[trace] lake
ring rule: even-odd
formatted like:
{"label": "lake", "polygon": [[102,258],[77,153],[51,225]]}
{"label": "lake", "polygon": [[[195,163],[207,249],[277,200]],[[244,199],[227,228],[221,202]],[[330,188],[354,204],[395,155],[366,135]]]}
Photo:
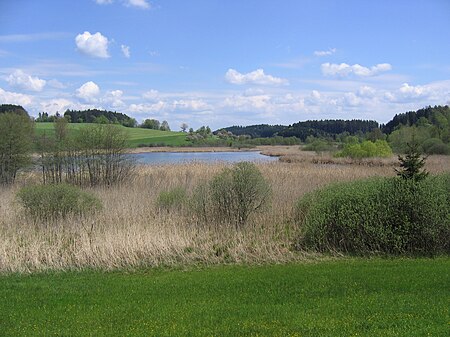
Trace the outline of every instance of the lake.
{"label": "lake", "polygon": [[264,162],[277,161],[278,157],[271,157],[263,155],[259,152],[255,151],[247,151],[245,152],[151,152],[147,153],[131,154],[132,157],[136,159],[139,164],[155,165],[162,164],[181,164],[189,162],[207,162],[211,163],[218,162],[222,162],[233,163],[245,161],[258,162]]}

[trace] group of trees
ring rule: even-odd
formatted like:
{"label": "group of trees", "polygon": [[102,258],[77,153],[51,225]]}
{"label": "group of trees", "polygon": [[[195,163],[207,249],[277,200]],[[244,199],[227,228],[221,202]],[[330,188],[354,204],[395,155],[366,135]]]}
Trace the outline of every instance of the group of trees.
{"label": "group of trees", "polygon": [[31,152],[36,151],[39,157],[33,163],[41,168],[43,183],[68,183],[78,185],[110,185],[124,180],[131,175],[134,165],[133,161],[125,154],[127,135],[123,130],[112,125],[95,124],[81,129],[76,132],[67,128],[68,119],[62,117],[56,118],[54,124],[54,131],[50,133],[34,136],[34,123],[26,111],[17,107],[18,106],[0,106],[0,184],[13,184],[20,170],[32,164]]}
{"label": "group of trees", "polygon": [[156,119],[145,119],[143,123],[139,126],[142,128],[157,130],[166,131],[171,131],[170,127],[167,121],[165,120],[162,122]]}
{"label": "group of trees", "polygon": [[131,175],[134,165],[133,161],[125,153],[127,136],[124,131],[112,125],[95,124],[82,128],[75,133],[71,133],[67,126],[67,120],[59,117],[54,124],[55,129],[53,135],[43,135],[37,138],[36,142],[39,158],[36,163],[40,166],[44,183],[67,183],[75,185],[110,185],[121,182]]}
{"label": "group of trees", "polygon": [[424,152],[428,154],[450,154],[450,106],[437,106],[426,108],[397,115],[381,129],[390,133],[388,139],[395,152],[404,153],[408,150],[408,143],[415,142],[419,143],[419,148]]}
{"label": "group of trees", "polygon": [[17,174],[20,169],[30,164],[31,160],[30,153],[32,149],[33,131],[34,131],[33,124],[26,111],[15,106],[0,106],[0,184],[10,184],[14,182]]}
{"label": "group of trees", "polygon": [[135,127],[137,124],[136,120],[122,113],[104,110],[92,109],[86,110],[66,110],[63,116],[73,123],[91,123],[106,124],[110,123],[115,124],[120,124],[127,127]]}
{"label": "group of trees", "polygon": [[379,128],[379,124],[375,121],[365,120],[309,120],[307,121],[295,123],[289,126],[261,124],[262,125],[253,125],[244,127],[240,126],[234,126],[223,129],[223,130],[231,132],[235,135],[248,135],[252,138],[268,138],[276,136],[289,137],[295,137],[303,141],[309,136],[334,139],[339,135],[343,134],[350,135],[364,134],[370,132],[375,129]]}

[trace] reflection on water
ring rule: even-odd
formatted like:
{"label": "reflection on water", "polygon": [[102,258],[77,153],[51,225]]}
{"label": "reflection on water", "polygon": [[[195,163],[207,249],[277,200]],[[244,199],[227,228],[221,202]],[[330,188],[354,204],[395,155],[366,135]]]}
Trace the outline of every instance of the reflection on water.
{"label": "reflection on water", "polygon": [[271,157],[263,155],[261,153],[254,151],[250,151],[246,152],[156,152],[133,154],[130,155],[140,164],[158,165],[159,164],[180,164],[190,162],[225,162],[232,163],[245,161],[262,162],[275,161],[279,159],[276,157]]}

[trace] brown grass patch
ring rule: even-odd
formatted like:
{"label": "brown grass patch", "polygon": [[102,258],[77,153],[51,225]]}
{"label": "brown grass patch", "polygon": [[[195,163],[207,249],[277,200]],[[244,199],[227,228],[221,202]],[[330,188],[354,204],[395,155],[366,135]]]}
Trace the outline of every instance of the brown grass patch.
{"label": "brown grass patch", "polygon": [[[394,170],[390,165],[374,166],[347,164],[315,164],[315,157],[307,153],[303,160],[293,163],[280,162],[257,164],[273,189],[272,207],[252,216],[247,227],[241,231],[214,224],[199,226],[191,215],[178,212],[159,211],[155,201],[160,192],[178,186],[184,187],[189,193],[202,181],[209,180],[223,168],[224,164],[195,164],[155,166],[141,166],[132,182],[111,188],[95,188],[90,190],[102,200],[104,209],[90,218],[72,218],[58,224],[33,223],[15,201],[15,194],[21,184],[37,180],[36,176],[28,173],[16,186],[0,189],[0,272],[26,272],[48,270],[65,270],[91,268],[110,269],[173,265],[230,263],[276,263],[304,259],[306,254],[292,250],[292,243],[298,232],[291,219],[295,201],[306,193],[331,182],[346,181],[374,176],[394,176]],[[433,157],[429,158],[427,168],[433,173],[449,169],[449,157]]]}

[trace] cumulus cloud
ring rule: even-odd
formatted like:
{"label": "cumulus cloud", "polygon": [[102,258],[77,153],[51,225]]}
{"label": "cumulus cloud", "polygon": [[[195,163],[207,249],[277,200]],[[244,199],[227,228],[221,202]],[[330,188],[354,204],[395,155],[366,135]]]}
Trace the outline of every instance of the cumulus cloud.
{"label": "cumulus cloud", "polygon": [[333,48],[329,49],[325,51],[314,51],[314,55],[319,57],[326,56],[334,54],[337,50],[336,48]]}
{"label": "cumulus cloud", "polygon": [[115,108],[120,108],[125,106],[125,104],[122,99],[123,94],[123,90],[115,90],[111,91],[108,91],[102,99],[101,98],[102,103],[106,103],[109,106]]}
{"label": "cumulus cloud", "polygon": [[100,93],[100,89],[98,85],[95,83],[91,81],[84,83],[81,87],[76,90],[76,96],[86,101],[87,102],[96,102],[98,97]]}
{"label": "cumulus cloud", "polygon": [[159,99],[160,95],[158,91],[153,89],[150,90],[146,92],[142,95],[144,99],[151,100],[155,100]]}
{"label": "cumulus cloud", "polygon": [[189,100],[175,100],[172,105],[174,110],[179,110],[198,111],[203,111],[211,109],[211,107],[204,101],[200,99],[191,99]]}
{"label": "cumulus cloud", "polygon": [[107,37],[103,36],[100,32],[93,34],[87,31],[82,34],[77,35],[75,39],[76,45],[79,51],[87,55],[92,57],[103,58],[109,58],[108,47],[109,42]]}
{"label": "cumulus cloud", "polygon": [[30,105],[32,102],[32,97],[24,94],[6,91],[4,89],[0,88],[0,104],[15,104],[19,105],[26,106]]}
{"label": "cumulus cloud", "polygon": [[277,85],[288,84],[288,80],[284,79],[265,74],[263,69],[258,69],[254,71],[247,73],[248,74],[243,74],[233,69],[230,69],[226,72],[225,77],[226,81],[232,84],[236,84],[240,85],[245,84],[270,85]]}
{"label": "cumulus cloud", "polygon": [[388,71],[392,69],[391,65],[387,63],[378,64],[369,68],[362,66],[358,64],[350,65],[345,63],[337,64],[327,63],[323,63],[321,66],[322,73],[326,76],[340,76],[344,77],[352,74],[358,76],[365,77],[374,76],[382,72]]}
{"label": "cumulus cloud", "polygon": [[42,91],[46,84],[46,81],[37,77],[33,77],[19,69],[16,70],[5,79],[11,86],[31,91],[39,92]]}
{"label": "cumulus cloud", "polygon": [[130,47],[125,45],[121,45],[121,50],[123,54],[126,58],[130,58]]}
{"label": "cumulus cloud", "polygon": [[109,4],[113,3],[113,0],[95,0],[96,3],[99,4],[103,5],[104,4]]}
{"label": "cumulus cloud", "polygon": [[124,2],[126,6],[133,7],[135,7],[143,9],[147,9],[151,8],[151,6],[149,2],[145,0],[125,0]]}

